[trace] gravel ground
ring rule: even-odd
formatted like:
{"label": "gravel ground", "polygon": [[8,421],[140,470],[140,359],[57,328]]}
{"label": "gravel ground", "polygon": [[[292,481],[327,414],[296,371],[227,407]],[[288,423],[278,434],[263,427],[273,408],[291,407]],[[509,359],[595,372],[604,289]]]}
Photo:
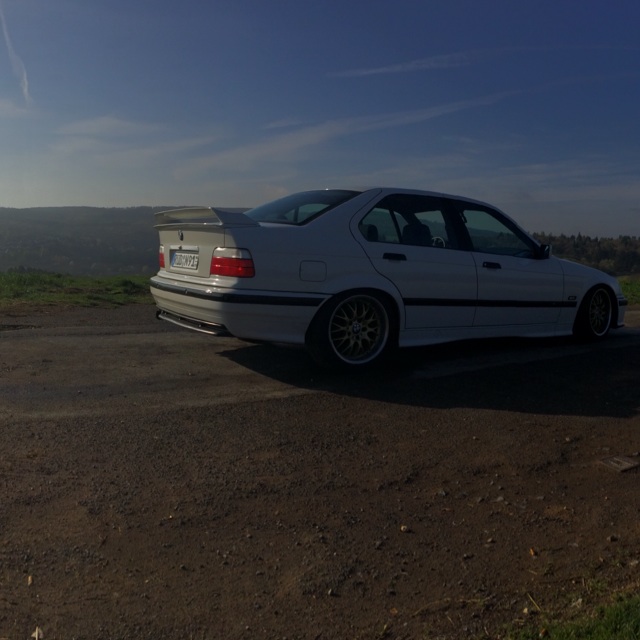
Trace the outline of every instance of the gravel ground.
{"label": "gravel ground", "polygon": [[395,358],[384,371],[333,376],[316,370],[303,352],[205,337],[156,322],[151,307],[132,306],[109,310],[14,310],[0,321],[0,640],[27,640],[39,627],[46,640],[97,639],[452,638],[505,637],[505,625],[544,627],[549,618],[580,616],[615,590],[637,589],[640,576],[640,478],[637,469],[619,470],[623,461],[640,462],[640,311],[630,310],[628,326],[599,345],[585,346],[566,341],[498,341],[413,350]]}

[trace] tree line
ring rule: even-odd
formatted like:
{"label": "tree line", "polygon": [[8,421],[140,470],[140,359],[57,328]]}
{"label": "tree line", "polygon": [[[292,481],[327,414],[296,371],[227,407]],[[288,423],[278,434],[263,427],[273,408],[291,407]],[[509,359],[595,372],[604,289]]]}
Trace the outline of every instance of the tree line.
{"label": "tree line", "polygon": [[632,236],[620,236],[616,238],[602,238],[579,234],[569,236],[544,233],[535,233],[534,235],[540,242],[551,245],[553,254],[559,257],[564,258],[599,269],[615,276],[627,275],[640,273],[640,237]]}

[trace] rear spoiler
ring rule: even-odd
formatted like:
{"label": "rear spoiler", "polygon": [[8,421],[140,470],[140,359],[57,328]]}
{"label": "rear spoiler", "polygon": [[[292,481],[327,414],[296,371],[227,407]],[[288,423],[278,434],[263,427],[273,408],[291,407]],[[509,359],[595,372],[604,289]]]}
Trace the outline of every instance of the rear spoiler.
{"label": "rear spoiler", "polygon": [[250,226],[259,226],[259,223],[253,220],[244,214],[244,210],[237,210],[233,211],[221,209],[215,209],[211,207],[189,207],[159,212],[154,215],[157,226],[180,223],[190,223],[213,224],[227,227]]}

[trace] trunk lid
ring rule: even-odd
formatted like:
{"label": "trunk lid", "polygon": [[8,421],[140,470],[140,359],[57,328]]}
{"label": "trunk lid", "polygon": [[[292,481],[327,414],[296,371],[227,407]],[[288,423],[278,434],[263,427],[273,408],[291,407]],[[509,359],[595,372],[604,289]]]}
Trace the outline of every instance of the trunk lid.
{"label": "trunk lid", "polygon": [[243,212],[201,207],[191,207],[158,212],[155,216],[155,227],[159,233],[160,247],[160,269],[179,278],[197,277],[202,278],[209,278],[212,258],[215,249],[227,247],[228,234],[226,230],[234,228],[259,227],[259,223],[246,216]]}

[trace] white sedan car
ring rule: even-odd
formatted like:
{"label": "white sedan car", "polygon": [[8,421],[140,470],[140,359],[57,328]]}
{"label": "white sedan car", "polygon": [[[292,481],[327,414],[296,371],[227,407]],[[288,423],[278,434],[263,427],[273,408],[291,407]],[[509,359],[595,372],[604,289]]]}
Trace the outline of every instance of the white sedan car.
{"label": "white sedan car", "polygon": [[373,188],[364,190],[321,190],[296,193],[242,213],[206,208],[178,209],[157,214],[160,270],[150,283],[160,319],[212,335],[230,335],[241,339],[306,346],[312,357],[322,365],[358,367],[376,362],[394,348],[433,344],[465,339],[516,336],[527,337],[574,335],[586,339],[599,339],[623,323],[626,303],[616,280],[603,272],[551,256],[550,246],[538,243],[505,214],[485,203],[454,196],[407,189]]}

